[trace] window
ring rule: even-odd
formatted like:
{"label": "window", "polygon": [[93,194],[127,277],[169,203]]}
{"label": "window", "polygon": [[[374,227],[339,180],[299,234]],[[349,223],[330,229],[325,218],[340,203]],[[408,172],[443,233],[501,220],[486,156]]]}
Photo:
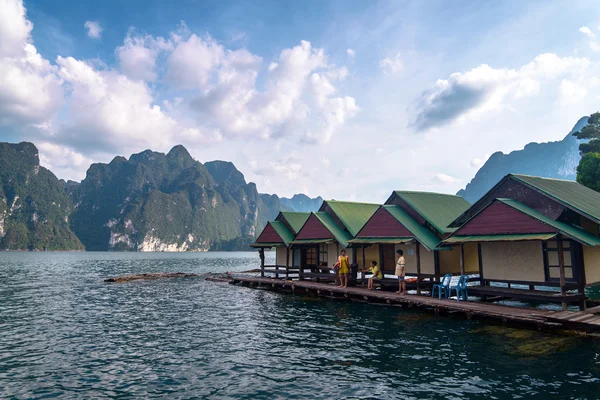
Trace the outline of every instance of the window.
{"label": "window", "polygon": [[[557,240],[550,240],[545,243],[544,250],[546,280],[560,280],[560,272]],[[573,272],[573,268],[571,246],[570,240],[563,240],[563,254],[565,273],[565,279],[569,280],[573,280],[574,277]]]}
{"label": "window", "polygon": [[319,246],[319,257],[320,265],[323,266],[327,266],[328,260],[328,244],[326,243],[321,243]]}

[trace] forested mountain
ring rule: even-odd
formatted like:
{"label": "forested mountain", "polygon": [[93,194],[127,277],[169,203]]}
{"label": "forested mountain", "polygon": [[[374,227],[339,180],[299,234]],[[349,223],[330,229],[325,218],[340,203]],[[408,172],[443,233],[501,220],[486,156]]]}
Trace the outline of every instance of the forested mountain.
{"label": "forested mountain", "polygon": [[40,166],[37,148],[31,143],[24,142],[18,144],[0,143],[0,250],[62,250],[193,251],[246,249],[268,220],[275,218],[279,211],[318,210],[322,200],[299,195],[292,197],[290,205],[283,205],[278,196],[258,193],[256,184],[246,182],[244,176],[231,162],[213,161],[203,164],[193,159],[183,145],[176,146],[167,154],[147,150],[126,158],[118,155],[108,164],[92,164],[82,182],[58,180],[50,171]]}
{"label": "forested mountain", "polygon": [[479,170],[466,188],[457,193],[471,203],[475,202],[497,183],[501,178],[510,173],[516,173],[551,178],[575,180],[576,176],[576,169],[580,159],[579,148],[581,141],[572,135],[587,124],[588,117],[582,117],[567,136],[560,141],[541,143],[529,143],[521,150],[517,150],[507,154],[500,152],[495,152]]}
{"label": "forested mountain", "polygon": [[203,251],[227,242],[246,237],[253,237],[268,219],[274,218],[280,210],[279,199],[265,203],[253,183],[246,183],[243,175],[230,162],[216,161],[203,164],[194,160],[183,146],[175,146],[167,155],[149,150],[131,156],[128,160],[123,157],[116,157],[110,164],[94,164],[89,168],[86,178],[78,185],[73,185],[69,190],[75,205],[75,211],[72,216],[72,228],[88,250],[187,251]]}
{"label": "forested mountain", "polygon": [[69,216],[73,209],[71,200],[65,191],[65,183],[58,180],[54,174],[39,164],[38,150],[33,144],[24,142],[18,144],[0,143],[0,249],[7,250],[83,250],[83,245],[69,227]]}

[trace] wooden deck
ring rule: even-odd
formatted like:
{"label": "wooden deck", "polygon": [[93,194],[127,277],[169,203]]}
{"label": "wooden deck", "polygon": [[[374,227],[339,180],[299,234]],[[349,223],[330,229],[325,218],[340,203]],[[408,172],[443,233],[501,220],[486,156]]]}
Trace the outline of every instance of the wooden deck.
{"label": "wooden deck", "polygon": [[365,302],[386,304],[411,308],[421,308],[432,311],[438,314],[461,314],[470,319],[475,317],[500,320],[505,323],[510,322],[557,330],[568,330],[575,333],[600,337],[600,333],[593,333],[600,330],[600,316],[593,313],[600,312],[600,308],[577,312],[573,311],[559,311],[543,310],[530,307],[514,307],[475,301],[458,301],[454,299],[439,299],[424,295],[409,294],[401,295],[392,292],[380,290],[370,290],[360,287],[341,288],[332,284],[309,281],[286,280],[235,275],[228,283],[290,293],[310,293],[320,296]]}

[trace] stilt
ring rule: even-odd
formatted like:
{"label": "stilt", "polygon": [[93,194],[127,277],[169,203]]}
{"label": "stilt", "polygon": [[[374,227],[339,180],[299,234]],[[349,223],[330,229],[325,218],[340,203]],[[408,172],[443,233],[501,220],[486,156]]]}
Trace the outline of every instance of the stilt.
{"label": "stilt", "polygon": [[290,246],[286,247],[286,280],[289,280],[289,264]]}
{"label": "stilt", "polygon": [[361,278],[363,288],[365,284],[365,277],[366,273],[365,272],[366,268],[365,247],[364,242],[362,245],[362,274]]}
{"label": "stilt", "polygon": [[463,275],[465,274],[464,261],[464,246],[461,242],[460,247],[460,274]]}
{"label": "stilt", "polygon": [[259,248],[259,256],[260,258],[261,278],[264,278],[265,257],[264,252],[264,248]]}
{"label": "stilt", "polygon": [[420,249],[420,244],[417,240],[416,245],[416,260],[417,280],[417,294],[420,295],[421,293],[420,287],[421,277],[421,270]]}
{"label": "stilt", "polygon": [[[565,278],[564,257],[563,240],[561,235],[557,235],[557,242],[558,258],[560,274],[560,286],[561,296],[565,296],[566,292],[565,291]],[[567,303],[563,301],[562,304],[562,309],[565,310],[567,309]]]}

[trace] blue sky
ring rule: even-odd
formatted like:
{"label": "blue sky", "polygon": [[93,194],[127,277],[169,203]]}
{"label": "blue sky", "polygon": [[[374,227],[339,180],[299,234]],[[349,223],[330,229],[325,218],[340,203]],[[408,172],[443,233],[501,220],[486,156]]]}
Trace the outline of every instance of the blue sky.
{"label": "blue sky", "polygon": [[393,189],[431,190],[452,193],[465,186],[490,153],[519,149],[529,142],[562,139],[580,117],[600,109],[597,93],[600,26],[599,10],[594,1],[389,1],[317,1],[295,2],[267,1],[107,1],[101,2],[0,0],[0,99],[0,141],[31,140],[39,147],[42,162],[62,178],[82,179],[90,162],[108,162],[117,154],[128,156],[148,148],[164,152],[181,142],[197,160],[230,159],[261,191],[289,196],[297,192],[328,197],[382,202]]}

